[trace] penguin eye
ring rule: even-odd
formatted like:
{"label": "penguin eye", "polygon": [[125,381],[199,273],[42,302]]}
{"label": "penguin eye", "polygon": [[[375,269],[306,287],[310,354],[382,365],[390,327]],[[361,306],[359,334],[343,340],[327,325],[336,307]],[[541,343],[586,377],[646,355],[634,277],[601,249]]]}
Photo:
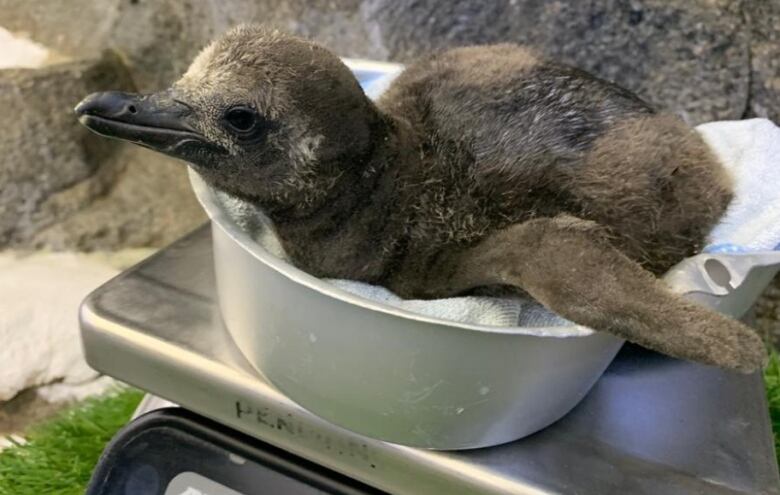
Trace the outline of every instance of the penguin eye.
{"label": "penguin eye", "polygon": [[259,116],[254,109],[247,107],[234,107],[225,112],[224,119],[228,126],[234,131],[241,133],[245,133],[253,129],[257,123]]}

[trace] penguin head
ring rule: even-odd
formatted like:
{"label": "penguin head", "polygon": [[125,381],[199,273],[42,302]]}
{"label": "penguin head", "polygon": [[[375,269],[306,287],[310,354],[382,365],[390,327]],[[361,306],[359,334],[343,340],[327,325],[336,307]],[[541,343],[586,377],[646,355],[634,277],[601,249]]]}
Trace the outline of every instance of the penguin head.
{"label": "penguin head", "polygon": [[99,134],[132,142],[186,161],[211,185],[226,192],[281,208],[311,203],[328,193],[328,188],[351,167],[357,167],[372,150],[372,131],[380,120],[377,110],[364,94],[354,76],[334,54],[311,42],[253,25],[244,25],[231,30],[205,48],[195,59],[185,74],[169,88],[154,94],[143,95],[115,92],[89,94],[75,109],[81,123]]}

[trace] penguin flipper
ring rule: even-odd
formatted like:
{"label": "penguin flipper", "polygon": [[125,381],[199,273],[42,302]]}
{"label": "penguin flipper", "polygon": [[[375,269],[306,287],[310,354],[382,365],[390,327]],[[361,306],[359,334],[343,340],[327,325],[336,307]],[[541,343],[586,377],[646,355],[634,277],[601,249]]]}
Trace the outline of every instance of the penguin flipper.
{"label": "penguin flipper", "polygon": [[687,300],[669,291],[660,280],[611,245],[606,230],[596,223],[565,215],[552,218],[541,218],[513,225],[486,238],[477,245],[459,254],[454,270],[439,274],[442,290],[459,292],[482,285],[494,284],[511,285],[521,288],[550,310],[576,323],[616,335],[627,340],[671,356],[748,373],[760,369],[766,362],[767,354],[761,339],[755,331],[735,320]]}

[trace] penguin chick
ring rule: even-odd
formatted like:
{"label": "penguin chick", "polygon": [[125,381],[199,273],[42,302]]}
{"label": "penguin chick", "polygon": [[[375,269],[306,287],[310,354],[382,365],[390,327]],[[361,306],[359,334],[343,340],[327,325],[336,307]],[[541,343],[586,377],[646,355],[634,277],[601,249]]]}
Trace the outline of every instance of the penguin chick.
{"label": "penguin chick", "polygon": [[671,294],[656,276],[699,249],[732,197],[726,173],[697,134],[674,117],[657,111],[630,92],[578,70],[545,59],[520,46],[506,44],[456,49],[429,56],[406,68],[376,105],[365,96],[355,78],[336,56],[314,43],[255,26],[240,26],[203,49],[182,78],[169,89],[148,96],[111,92],[90,95],[75,109],[82,123],[97,133],[134,142],[188,162],[211,186],[260,206],[274,222],[280,241],[294,264],[317,277],[354,279],[384,286],[406,298],[445,298],[490,285],[523,291],[565,318],[673,356],[746,372],[757,370],[767,358],[760,338],[747,326]]}

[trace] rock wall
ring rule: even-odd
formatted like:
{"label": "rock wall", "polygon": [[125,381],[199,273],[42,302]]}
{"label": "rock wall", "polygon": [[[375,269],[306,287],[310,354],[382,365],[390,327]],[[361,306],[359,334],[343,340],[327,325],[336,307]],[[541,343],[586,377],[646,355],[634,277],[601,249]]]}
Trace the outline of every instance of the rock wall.
{"label": "rock wall", "polygon": [[[125,64],[117,53],[109,50],[93,58],[62,62],[62,54],[45,57],[54,64],[36,67],[1,69],[0,74],[0,189],[0,247],[70,249],[85,250],[166,245],[203,222],[205,218],[188,186],[185,167],[176,161],[133,146],[108,140],[92,133],[78,123],[72,111],[74,105],[90,92],[107,89],[136,90]],[[12,43],[6,42],[5,50],[13,49]]]}
{"label": "rock wall", "polygon": [[747,14],[751,26],[750,37],[751,41],[750,92],[749,107],[746,114],[770,118],[776,122],[780,121],[780,1],[774,0],[755,0],[748,3]]}
{"label": "rock wall", "polygon": [[64,103],[76,101],[85,94],[103,87],[115,86],[120,89],[130,89],[132,84],[121,62],[114,56],[107,56],[102,59],[67,63],[41,68],[9,69],[0,72],[0,172],[0,245],[16,244],[30,238],[37,231],[66,217],[84,206],[92,197],[104,193],[116,177],[119,168],[110,160],[114,145],[91,135],[75,121],[70,106]]}
{"label": "rock wall", "polygon": [[139,88],[146,91],[169,83],[185,68],[192,57],[210,38],[239,22],[260,22],[318,40],[343,55],[406,61],[431,50],[466,44],[510,41],[533,45],[550,55],[625,85],[657,104],[679,112],[693,123],[716,119],[737,118],[753,113],[778,118],[780,110],[774,103],[778,93],[778,37],[780,2],[761,0],[607,0],[583,2],[578,0],[488,0],[484,1],[388,0],[171,0],[39,1],[0,0],[0,25],[74,56],[95,55],[109,46],[124,54]]}

